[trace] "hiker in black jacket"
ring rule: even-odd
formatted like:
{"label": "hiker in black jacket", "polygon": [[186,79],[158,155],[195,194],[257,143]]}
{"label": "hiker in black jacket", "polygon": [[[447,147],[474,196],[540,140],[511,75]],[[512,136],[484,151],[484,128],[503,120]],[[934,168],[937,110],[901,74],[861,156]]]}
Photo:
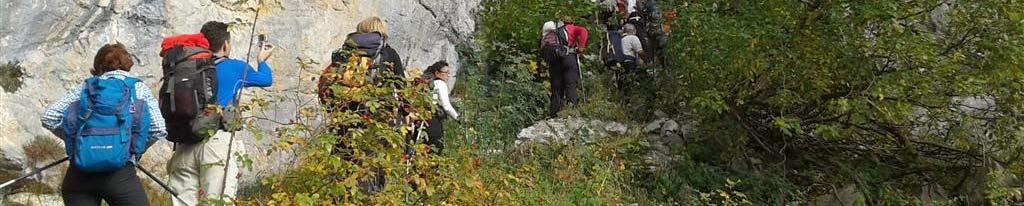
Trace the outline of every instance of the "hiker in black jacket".
{"label": "hiker in black jacket", "polygon": [[[401,102],[401,98],[396,92],[405,86],[405,72],[400,55],[388,44],[389,34],[384,21],[377,17],[370,17],[360,22],[357,26],[357,31],[348,35],[342,47],[332,53],[331,58],[331,64],[322,72],[318,89],[318,94],[322,105],[326,107],[331,114],[342,114],[348,112],[355,112],[365,116],[372,116],[366,106],[365,102],[356,101],[343,96],[347,94],[335,94],[331,87],[337,84],[343,85],[349,92],[358,91],[369,84],[379,87],[389,87],[397,90],[389,96],[380,96],[378,100],[384,100],[388,98],[398,98]],[[349,129],[365,127],[358,123],[354,125],[332,125],[339,139],[331,153],[337,155],[348,161],[359,161],[353,156],[356,150],[361,150],[365,148],[355,148],[342,138],[347,138]],[[371,194],[383,190],[385,180],[383,170],[377,167],[374,177],[361,180],[356,184],[364,191]],[[370,71],[356,74],[345,72],[346,64],[353,65],[361,65],[379,70],[375,73]],[[409,115],[401,108],[389,108],[396,111],[403,117]],[[365,154],[372,156],[374,151],[364,150]],[[382,137],[380,141],[383,146],[388,144]],[[373,61],[368,66],[365,61]]]}

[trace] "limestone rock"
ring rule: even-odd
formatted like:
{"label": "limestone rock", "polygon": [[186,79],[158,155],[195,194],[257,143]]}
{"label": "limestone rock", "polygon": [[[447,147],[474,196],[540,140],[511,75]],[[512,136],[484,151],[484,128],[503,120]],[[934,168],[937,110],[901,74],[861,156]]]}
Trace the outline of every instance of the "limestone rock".
{"label": "limestone rock", "polygon": [[674,120],[668,120],[664,122],[661,129],[663,133],[676,132],[677,132],[680,126],[679,123]]}
{"label": "limestone rock", "polygon": [[[664,116],[645,125],[643,129],[646,135],[646,139],[652,149],[644,156],[644,162],[648,167],[648,172],[658,172],[664,169],[670,168],[675,160],[684,158],[678,157],[676,152],[682,150],[685,145],[684,137],[688,135],[697,122],[693,120],[680,121],[684,124],[680,124],[678,120],[663,117],[668,115],[662,113],[658,116]],[[681,120],[686,120],[683,118],[677,118]]]}
{"label": "limestone rock", "polygon": [[518,133],[516,143],[519,145],[532,142],[540,143],[567,142],[571,140],[585,142],[589,142],[595,139],[606,137],[613,135],[621,135],[627,132],[626,126],[620,123],[612,122],[606,122],[598,120],[588,120],[580,118],[558,118],[540,121],[530,127],[523,129]]}
{"label": "limestone rock", "polygon": [[646,133],[652,133],[658,131],[662,128],[662,124],[668,119],[662,118],[649,123],[645,126],[643,131]]}
{"label": "limestone rock", "polygon": [[667,116],[668,115],[664,112],[660,110],[656,110],[655,112],[654,110],[654,116],[658,118],[662,118]]}
{"label": "limestone rock", "polygon": [[62,199],[59,194],[44,194],[22,193],[10,195],[0,201],[0,205],[12,205],[35,206],[64,206]]}
{"label": "limestone rock", "polygon": [[627,133],[628,129],[624,124],[613,122],[606,124],[604,128],[605,130],[606,131],[616,135],[623,135]]}

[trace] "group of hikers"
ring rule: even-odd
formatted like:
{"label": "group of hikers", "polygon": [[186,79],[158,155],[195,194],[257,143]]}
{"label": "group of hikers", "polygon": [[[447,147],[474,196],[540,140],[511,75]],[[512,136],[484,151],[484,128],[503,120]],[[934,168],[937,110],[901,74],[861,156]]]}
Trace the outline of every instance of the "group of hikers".
{"label": "group of hikers", "polygon": [[[556,117],[564,105],[568,104],[573,107],[579,104],[580,99],[578,90],[583,78],[580,67],[580,56],[585,54],[588,41],[588,30],[583,26],[577,25],[572,17],[563,17],[560,22],[548,21],[543,24],[539,47],[540,56],[547,66],[551,88],[549,111],[549,117]],[[640,17],[642,11],[637,9],[640,4],[635,0],[608,0],[601,3],[610,5],[603,19],[607,29],[606,34],[606,50],[602,52],[605,66],[616,72],[616,86],[623,90],[627,85],[627,78],[623,77],[628,73],[638,73],[638,65],[645,62],[644,45],[638,35],[638,25],[646,24]],[[625,18],[609,18],[613,16],[621,16]],[[648,1],[643,1],[644,5],[650,5]],[[622,19],[617,21],[607,19]]]}
{"label": "group of hikers", "polygon": [[[103,200],[110,206],[150,204],[135,169],[148,173],[138,164],[142,156],[156,141],[167,140],[173,143],[173,155],[166,165],[169,181],[165,188],[171,192],[174,205],[198,205],[210,200],[231,202],[238,191],[238,181],[242,174],[238,157],[246,154],[243,141],[234,136],[240,130],[238,108],[242,89],[249,87],[270,87],[273,83],[273,70],[267,62],[275,50],[274,46],[265,42],[265,36],[260,34],[256,68],[247,61],[230,57],[235,48],[230,44],[232,37],[227,23],[211,21],[203,24],[199,34],[185,34],[165,38],[161,44],[162,70],[161,88],[155,93],[133,73],[133,56],[122,43],[106,44],[96,54],[90,72],[92,76],[47,107],[41,118],[42,125],[64,140],[70,163],[61,186],[61,195],[65,205],[100,205]],[[331,53],[331,62],[321,75],[318,93],[324,107],[333,112],[357,111],[366,106],[360,103],[344,100],[346,93],[334,94],[338,85],[351,92],[369,84],[397,87],[402,85],[383,85],[384,78],[406,76],[399,53],[388,44],[389,37],[386,25],[379,17],[370,17],[358,23],[356,31],[348,35],[344,45]],[[439,61],[426,69],[423,76],[415,79],[429,86],[434,104],[438,109],[432,119],[423,123],[428,137],[426,143],[440,152],[443,147],[443,120],[447,118],[458,119],[459,115],[450,103],[448,82],[452,71],[447,62]],[[344,136],[348,128],[338,128],[337,135]]]}
{"label": "group of hikers", "polygon": [[[239,104],[242,89],[249,87],[270,87],[273,83],[273,70],[267,62],[276,48],[259,35],[256,68],[249,64],[247,52],[245,60],[230,58],[235,48],[230,44],[232,37],[227,22],[210,21],[202,25],[199,33],[178,35],[165,38],[161,44],[162,71],[161,86],[155,94],[142,80],[132,74],[133,56],[123,44],[117,43],[105,45],[96,53],[90,73],[92,77],[67,92],[63,97],[49,105],[41,116],[41,124],[63,140],[71,164],[60,187],[64,205],[99,205],[104,201],[110,205],[148,205],[148,199],[136,172],[137,168],[148,174],[139,164],[142,156],[156,141],[167,140],[173,143],[173,154],[166,166],[170,182],[163,187],[171,192],[174,205],[197,205],[209,200],[230,201],[235,198],[241,173],[239,157],[246,154],[244,142],[234,135],[241,130]],[[400,98],[397,90],[411,82],[428,85],[436,112],[429,120],[410,123],[418,126],[414,136],[426,130],[426,142],[435,154],[443,151],[444,121],[447,117],[458,121],[459,115],[449,100],[449,82],[452,70],[447,62],[439,61],[428,67],[419,78],[407,78],[401,55],[388,44],[390,36],[383,20],[378,17],[370,17],[358,23],[356,31],[348,35],[342,46],[330,53],[330,63],[320,76],[317,92],[322,106],[332,114],[352,113],[367,115],[367,105],[348,97],[368,85],[392,88],[395,92],[385,98]],[[551,90],[549,116],[555,117],[566,103],[574,108],[581,102],[578,88],[581,84],[580,55],[587,52],[588,30],[568,17],[543,23],[539,45],[540,56],[549,68]],[[634,71],[644,58],[644,45],[638,36],[636,0],[615,0],[619,6],[612,10],[628,18],[607,24],[608,29],[606,66]],[[366,192],[380,191],[383,186],[383,173],[379,170],[372,181],[360,181],[358,186]],[[332,152],[351,162],[354,148],[344,141],[339,141]],[[332,125],[337,136],[344,137],[357,125]],[[398,113],[407,116],[409,111],[393,108]]]}

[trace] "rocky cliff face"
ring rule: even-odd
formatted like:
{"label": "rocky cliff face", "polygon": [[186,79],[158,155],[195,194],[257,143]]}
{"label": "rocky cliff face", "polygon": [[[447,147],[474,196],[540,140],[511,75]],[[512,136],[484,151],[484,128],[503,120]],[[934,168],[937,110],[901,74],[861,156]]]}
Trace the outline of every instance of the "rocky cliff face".
{"label": "rocky cliff face", "polygon": [[[12,0],[0,2],[0,63],[18,62],[26,71],[21,88],[11,91],[0,88],[0,169],[15,174],[39,165],[29,165],[23,147],[36,136],[53,137],[50,133],[41,127],[38,118],[45,106],[63,95],[66,90],[87,78],[93,55],[104,43],[123,42],[135,56],[136,65],[132,71],[156,89],[160,76],[159,43],[163,37],[183,33],[197,33],[203,22],[214,20],[232,23],[233,57],[244,59],[255,9],[259,6],[263,9],[256,27],[257,33],[265,33],[278,48],[270,63],[274,70],[274,86],[266,89],[251,89],[245,95],[277,98],[287,96],[292,102],[274,102],[264,116],[271,120],[287,122],[294,114],[297,100],[316,100],[312,93],[315,79],[331,51],[342,43],[347,33],[354,31],[356,23],[365,17],[379,15],[387,21],[392,38],[390,44],[397,49],[408,67],[423,68],[438,60],[447,60],[458,67],[459,58],[455,45],[467,42],[476,29],[475,18],[481,0],[267,0],[260,3],[255,0],[213,0],[181,1],[147,0]],[[276,162],[289,161],[281,157],[265,157],[264,153],[272,138],[254,139],[252,134],[243,134],[248,150],[256,161],[253,173],[264,174]],[[154,170],[163,170],[163,163],[170,155],[170,144],[156,145],[156,150],[147,154],[147,164]],[[266,121],[260,124],[265,131],[273,131],[275,125]],[[50,174],[63,172],[51,169]],[[255,178],[246,176],[250,183]]]}

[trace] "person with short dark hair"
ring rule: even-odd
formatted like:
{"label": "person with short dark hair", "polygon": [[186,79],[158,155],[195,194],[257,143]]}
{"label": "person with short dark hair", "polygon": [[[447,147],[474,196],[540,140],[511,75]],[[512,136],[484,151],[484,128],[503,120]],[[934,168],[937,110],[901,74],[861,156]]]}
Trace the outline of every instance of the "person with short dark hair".
{"label": "person with short dark hair", "polygon": [[424,73],[431,74],[433,78],[430,82],[432,91],[432,98],[435,105],[439,106],[439,110],[434,113],[433,117],[429,120],[427,129],[428,139],[426,143],[436,149],[436,153],[441,153],[444,148],[444,143],[443,139],[444,133],[443,121],[448,117],[458,121],[459,115],[452,105],[449,99],[450,88],[448,82],[450,78],[451,72],[449,65],[446,61],[439,61],[427,68]]}
{"label": "person with short dark hair", "polygon": [[[238,188],[238,179],[241,175],[238,157],[246,155],[244,143],[238,138],[231,142],[233,131],[229,131],[230,126],[224,126],[205,142],[194,144],[176,144],[174,154],[168,162],[167,169],[170,176],[169,186],[178,193],[181,198],[188,201],[188,205],[198,205],[206,200],[222,200],[230,202],[234,199]],[[259,67],[255,69],[244,61],[229,58],[232,48],[230,43],[231,37],[226,23],[211,21],[202,26],[201,33],[209,41],[210,49],[214,56],[216,67],[217,85],[216,98],[218,105],[228,111],[237,106],[237,97],[243,87],[270,87],[273,82],[272,68],[266,63],[275,48],[271,44],[264,44],[257,58]],[[172,198],[174,205],[185,205],[179,200]],[[230,149],[233,154],[228,154]]]}
{"label": "person with short dark hair", "polygon": [[[64,205],[100,206],[102,200],[111,206],[134,205],[148,205],[148,198],[134,167],[129,165],[112,172],[88,172],[82,171],[74,166],[69,166],[61,186],[61,193]],[[121,43],[104,45],[97,53],[90,74],[95,77],[106,80],[117,79],[127,81],[126,78],[138,78],[129,73],[134,65],[131,55]],[[87,85],[83,84],[70,90],[59,100],[49,105],[41,117],[41,122],[43,126],[63,138],[63,128],[66,111],[82,98],[82,94]],[[162,116],[159,111],[158,103],[150,89],[145,83],[138,81],[133,85],[136,95],[136,99],[144,101],[150,112],[149,145],[167,136],[166,127]]]}

